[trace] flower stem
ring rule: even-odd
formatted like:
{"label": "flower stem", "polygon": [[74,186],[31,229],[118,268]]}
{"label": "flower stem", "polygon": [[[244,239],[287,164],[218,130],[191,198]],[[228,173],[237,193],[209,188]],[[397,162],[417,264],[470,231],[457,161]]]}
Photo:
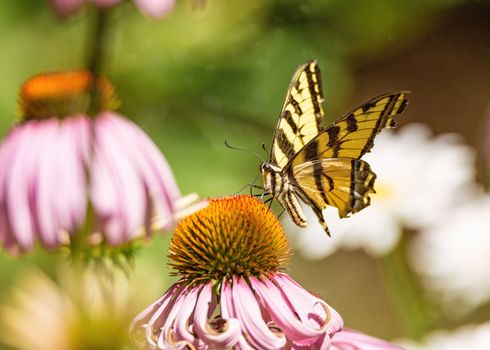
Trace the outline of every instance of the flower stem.
{"label": "flower stem", "polygon": [[391,297],[405,328],[406,335],[419,340],[431,327],[433,320],[432,310],[423,296],[422,291],[408,265],[405,253],[407,232],[402,235],[403,237],[395,249],[386,256],[379,259],[379,266],[385,281],[387,291]]}
{"label": "flower stem", "polygon": [[93,78],[92,83],[92,87],[90,93],[90,97],[91,105],[89,114],[93,115],[100,111],[100,98],[97,86],[97,80],[101,74],[108,45],[108,32],[107,28],[108,18],[108,10],[96,8],[95,10],[94,23],[91,28],[91,32],[89,35],[88,47],[87,68],[90,72]]}

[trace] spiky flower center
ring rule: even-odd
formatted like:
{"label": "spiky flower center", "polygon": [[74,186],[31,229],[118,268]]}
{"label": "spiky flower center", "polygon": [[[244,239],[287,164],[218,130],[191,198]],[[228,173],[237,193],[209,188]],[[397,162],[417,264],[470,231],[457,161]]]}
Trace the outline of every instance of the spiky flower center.
{"label": "spiky flower center", "polygon": [[284,230],[275,215],[259,200],[251,196],[240,195],[209,200],[209,205],[196,213],[183,219],[178,225],[173,236],[169,251],[170,267],[174,269],[174,274],[190,282],[194,282],[229,279],[233,276],[259,276],[280,270],[288,260],[290,253],[287,239]]}
{"label": "spiky flower center", "polygon": [[35,76],[26,81],[21,88],[20,93],[20,110],[23,120],[53,118],[61,118],[79,115],[87,115],[92,111],[97,112],[101,110],[111,110],[117,108],[118,102],[113,85],[106,79],[100,77],[95,80],[89,71],[85,70],[48,73]]}

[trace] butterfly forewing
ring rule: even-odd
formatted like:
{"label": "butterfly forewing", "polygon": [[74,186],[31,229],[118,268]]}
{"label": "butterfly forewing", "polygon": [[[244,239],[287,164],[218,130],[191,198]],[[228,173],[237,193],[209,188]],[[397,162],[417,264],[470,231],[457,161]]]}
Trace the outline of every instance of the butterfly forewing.
{"label": "butterfly forewing", "polygon": [[279,118],[274,135],[270,156],[269,163],[284,168],[299,150],[319,133],[323,116],[323,95],[320,71],[315,61],[309,61],[298,68],[291,81]]}
{"label": "butterfly forewing", "polygon": [[403,111],[407,103],[405,96],[406,92],[397,92],[379,96],[360,106],[337,120],[325,130],[321,132],[299,151],[291,161],[289,166],[294,167],[307,161],[319,159],[332,158],[340,158],[342,157],[356,159],[360,158],[372,148],[375,136],[384,128],[390,128],[396,126],[393,117]]}

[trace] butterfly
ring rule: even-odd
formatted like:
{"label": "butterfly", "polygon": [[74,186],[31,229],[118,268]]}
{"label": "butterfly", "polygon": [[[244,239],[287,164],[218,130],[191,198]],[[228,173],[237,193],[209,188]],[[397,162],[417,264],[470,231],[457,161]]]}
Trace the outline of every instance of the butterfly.
{"label": "butterfly", "polygon": [[325,232],[331,236],[321,210],[329,206],[337,207],[341,219],[370,205],[369,195],[375,192],[373,187],[376,176],[368,164],[360,158],[372,148],[376,135],[384,128],[392,128],[396,126],[395,116],[401,113],[407,105],[406,92],[401,91],[384,94],[372,99],[349,112],[327,127],[321,125],[324,115],[322,104],[324,100],[322,88],[320,69],[315,61],[308,61],[299,67],[294,74],[281,110],[274,134],[268,161],[261,164],[261,169],[264,185],[264,191],[278,201],[299,227],[306,227],[307,220],[300,204],[300,200],[312,208]]}

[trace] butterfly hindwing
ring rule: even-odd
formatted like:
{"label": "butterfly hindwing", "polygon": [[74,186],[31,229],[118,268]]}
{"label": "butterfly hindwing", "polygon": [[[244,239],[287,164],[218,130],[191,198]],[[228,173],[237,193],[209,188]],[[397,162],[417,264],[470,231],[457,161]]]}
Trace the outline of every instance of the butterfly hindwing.
{"label": "butterfly hindwing", "polygon": [[276,165],[282,168],[288,163],[301,148],[317,135],[321,129],[321,123],[324,114],[322,105],[323,101],[323,95],[320,71],[315,61],[308,61],[297,69],[291,81],[279,118],[274,134],[269,161],[270,164]]}
{"label": "butterfly hindwing", "polygon": [[396,125],[394,117],[403,111],[407,103],[405,96],[406,92],[396,92],[379,96],[353,110],[337,120],[325,130],[321,132],[299,151],[291,161],[290,166],[294,167],[307,161],[330,158],[348,158],[357,159],[361,157],[371,149],[373,145],[375,136],[384,128],[391,128]]}
{"label": "butterfly hindwing", "polygon": [[309,161],[292,168],[290,174],[292,183],[295,185],[295,190],[299,195],[307,204],[311,205],[317,215],[329,205],[338,208],[340,217],[346,217],[348,214],[358,212],[370,204],[369,194],[374,192],[373,186],[376,176],[371,170],[368,163],[359,159],[335,158],[333,159],[322,159],[313,161]]}

